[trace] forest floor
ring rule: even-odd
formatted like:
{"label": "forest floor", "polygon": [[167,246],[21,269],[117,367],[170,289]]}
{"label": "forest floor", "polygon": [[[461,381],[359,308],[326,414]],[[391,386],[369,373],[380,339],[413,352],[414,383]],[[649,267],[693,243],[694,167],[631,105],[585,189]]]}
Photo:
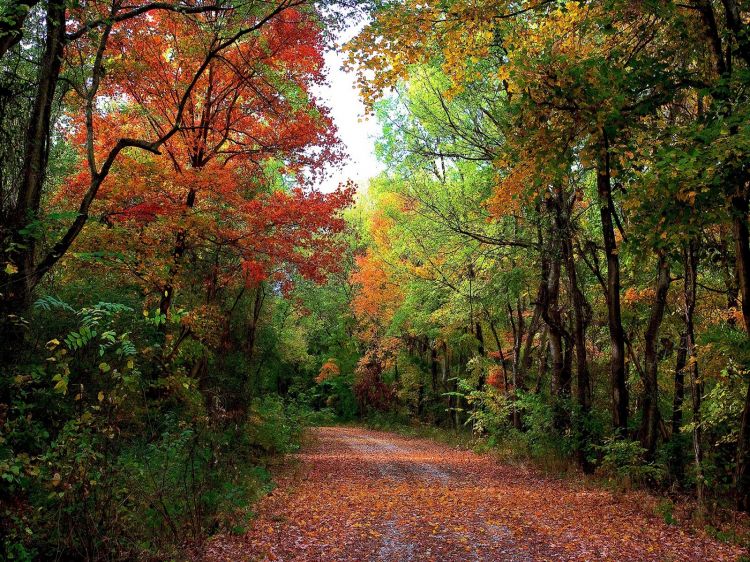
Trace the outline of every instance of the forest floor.
{"label": "forest floor", "polygon": [[300,463],[293,463],[278,476],[278,487],[257,506],[258,513],[249,532],[243,536],[222,535],[214,538],[207,546],[205,557],[208,562],[270,560],[297,561],[581,561],[735,561],[747,553],[738,548],[668,523],[650,512],[642,494],[618,494],[543,475],[531,468],[500,463],[494,458],[430,441],[352,427],[324,427],[310,430],[311,439],[298,456]]}

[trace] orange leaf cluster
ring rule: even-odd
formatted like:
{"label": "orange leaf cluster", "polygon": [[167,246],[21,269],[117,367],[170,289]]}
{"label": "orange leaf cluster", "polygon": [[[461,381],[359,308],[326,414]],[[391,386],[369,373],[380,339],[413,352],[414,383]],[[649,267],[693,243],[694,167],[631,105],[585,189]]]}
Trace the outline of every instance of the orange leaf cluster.
{"label": "orange leaf cluster", "polygon": [[341,373],[340,368],[334,359],[328,359],[322,366],[315,380],[319,384],[329,379],[339,376]]}

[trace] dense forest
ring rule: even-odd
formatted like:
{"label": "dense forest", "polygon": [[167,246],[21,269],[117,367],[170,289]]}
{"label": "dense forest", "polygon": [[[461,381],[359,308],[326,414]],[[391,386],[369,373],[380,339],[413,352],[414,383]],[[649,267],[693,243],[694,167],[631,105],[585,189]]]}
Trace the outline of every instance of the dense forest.
{"label": "dense forest", "polygon": [[[0,558],[11,560],[184,559],[214,532],[242,533],[252,521],[252,504],[272,487],[268,464],[298,447],[304,426],[359,420],[425,425],[469,432],[489,446],[524,459],[675,497],[690,506],[695,520],[716,524],[750,508],[750,4],[743,0],[586,0],[334,2],[230,0],[2,0],[0,12]],[[347,159],[329,110],[314,92],[326,81],[324,54],[327,48],[343,49],[369,113],[382,129],[375,148],[385,170],[366,185],[344,182],[333,192],[315,186]],[[357,34],[343,45],[333,45],[344,29]]]}

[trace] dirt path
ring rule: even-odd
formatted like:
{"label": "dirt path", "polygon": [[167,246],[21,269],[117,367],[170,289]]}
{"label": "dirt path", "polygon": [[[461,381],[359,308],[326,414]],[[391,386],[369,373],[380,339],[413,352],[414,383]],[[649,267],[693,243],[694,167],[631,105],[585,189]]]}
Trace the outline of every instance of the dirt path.
{"label": "dirt path", "polygon": [[214,562],[231,560],[336,561],[578,561],[602,560],[623,561],[707,561],[736,560],[744,552],[705,537],[697,536],[665,523],[639,506],[638,496],[614,498],[609,492],[582,489],[562,481],[543,477],[520,467],[500,464],[488,457],[423,440],[355,428],[316,428],[311,443],[299,456],[302,463],[297,473],[282,476],[278,489],[262,501],[251,532],[242,537],[218,536],[207,548],[206,561]]}

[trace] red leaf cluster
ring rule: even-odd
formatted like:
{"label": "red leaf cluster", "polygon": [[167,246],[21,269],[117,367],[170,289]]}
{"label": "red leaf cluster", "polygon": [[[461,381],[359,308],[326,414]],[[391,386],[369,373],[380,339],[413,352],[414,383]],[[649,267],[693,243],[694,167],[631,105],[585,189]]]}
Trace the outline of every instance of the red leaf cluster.
{"label": "red leaf cluster", "polygon": [[[320,282],[337,267],[342,246],[335,235],[345,227],[339,212],[351,203],[354,188],[348,185],[328,195],[299,187],[343,157],[329,113],[313,96],[310,88],[323,80],[322,38],[319,24],[305,11],[285,9],[210,60],[201,73],[208,56],[234,29],[253,26],[253,16],[235,11],[202,13],[189,17],[169,11],[156,11],[113,27],[104,55],[106,70],[90,125],[95,130],[93,152],[103,156],[122,138],[160,138],[178,122],[179,128],[160,148],[160,155],[132,149],[123,152],[97,194],[92,210],[119,231],[111,240],[123,254],[135,255],[129,267],[147,284],[161,291],[166,275],[174,277],[177,258],[187,253],[223,255],[208,275],[214,283],[255,285],[267,279],[286,290],[296,274]],[[59,190],[55,199],[60,205],[80,199],[90,183],[91,170],[83,164]],[[70,123],[64,132],[72,142],[86,151],[86,118],[75,98],[70,100]],[[80,59],[94,55],[85,37],[69,46],[67,59]],[[96,11],[95,3],[85,9]]]}

